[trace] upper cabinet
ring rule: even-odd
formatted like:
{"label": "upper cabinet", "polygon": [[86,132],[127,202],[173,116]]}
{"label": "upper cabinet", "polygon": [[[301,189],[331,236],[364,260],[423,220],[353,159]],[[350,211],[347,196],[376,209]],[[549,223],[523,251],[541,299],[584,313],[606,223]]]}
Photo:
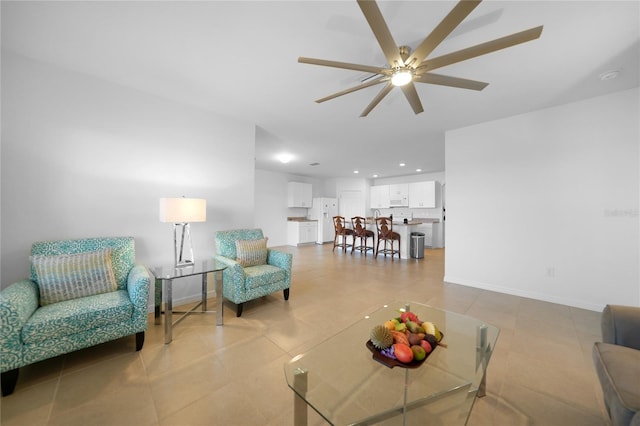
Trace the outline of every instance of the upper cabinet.
{"label": "upper cabinet", "polygon": [[293,207],[312,208],[312,184],[307,183],[293,182],[288,182],[288,207]]}
{"label": "upper cabinet", "polygon": [[375,209],[397,207],[422,208],[436,208],[437,201],[438,181],[423,181],[418,182],[371,186],[370,197],[371,203],[370,208]]}
{"label": "upper cabinet", "polygon": [[372,186],[370,189],[370,205],[372,209],[386,208],[390,208],[389,199],[390,201],[389,192],[389,185],[379,185],[377,186]]}
{"label": "upper cabinet", "polygon": [[405,183],[401,184],[389,184],[389,207],[405,207],[409,206],[409,184]]}
{"label": "upper cabinet", "polygon": [[425,181],[423,182],[419,182],[409,183],[408,186],[409,208],[436,208],[436,181]]}

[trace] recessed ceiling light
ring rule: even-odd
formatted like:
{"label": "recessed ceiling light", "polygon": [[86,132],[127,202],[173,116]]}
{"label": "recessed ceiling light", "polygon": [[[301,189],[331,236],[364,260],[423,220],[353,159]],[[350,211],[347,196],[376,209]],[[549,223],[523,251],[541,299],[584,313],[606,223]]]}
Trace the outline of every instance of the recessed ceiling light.
{"label": "recessed ceiling light", "polygon": [[358,170],[354,170],[353,172],[354,174],[358,174],[360,172]]}
{"label": "recessed ceiling light", "polygon": [[614,79],[618,77],[620,73],[620,70],[610,70],[605,72],[604,72],[599,75],[600,80],[602,81]]}
{"label": "recessed ceiling light", "polygon": [[276,157],[281,163],[285,164],[289,162],[293,159],[293,155],[288,153],[280,153],[282,154],[278,154]]}
{"label": "recessed ceiling light", "polygon": [[403,163],[400,163],[399,166],[401,167],[403,167],[407,164]]}
{"label": "recessed ceiling light", "polygon": [[417,171],[415,172],[420,172],[423,170],[419,168],[415,170]]}
{"label": "recessed ceiling light", "polygon": [[373,177],[373,178],[377,178],[378,176],[378,174],[374,174]]}

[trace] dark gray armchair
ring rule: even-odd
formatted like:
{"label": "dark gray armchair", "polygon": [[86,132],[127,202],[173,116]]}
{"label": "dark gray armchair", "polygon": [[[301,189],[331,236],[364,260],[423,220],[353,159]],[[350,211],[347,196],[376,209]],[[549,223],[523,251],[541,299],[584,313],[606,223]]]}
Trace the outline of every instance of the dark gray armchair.
{"label": "dark gray armchair", "polygon": [[593,349],[593,358],[596,370],[602,389],[605,405],[613,426],[640,426],[640,361],[640,307],[608,305],[603,310],[601,322],[603,342],[595,342]]}

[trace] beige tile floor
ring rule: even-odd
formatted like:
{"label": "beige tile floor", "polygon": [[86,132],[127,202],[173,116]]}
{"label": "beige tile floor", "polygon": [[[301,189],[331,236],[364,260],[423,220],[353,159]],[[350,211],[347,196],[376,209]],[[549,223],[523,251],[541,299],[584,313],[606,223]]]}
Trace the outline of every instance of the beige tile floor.
{"label": "beige tile floor", "polygon": [[[487,374],[487,397],[476,400],[468,425],[603,425],[607,422],[591,358],[592,343],[600,338],[600,313],[461,286],[443,282],[445,250],[427,250],[424,260],[394,260],[331,252],[331,245],[281,248],[294,254],[294,269],[290,301],[284,302],[281,292],[246,304],[242,318],[236,318],[231,304],[225,305],[225,326],[215,327],[215,315],[192,315],[175,327],[172,344],[163,345],[163,327],[154,325],[151,317],[144,348],[136,353],[132,336],[22,368],[15,394],[0,400],[2,426],[20,425],[292,425],[293,395],[285,382],[283,366],[290,358],[356,321],[362,314],[391,299],[420,302],[476,317],[499,327],[501,331]],[[324,425],[320,417],[310,411],[310,425]]]}

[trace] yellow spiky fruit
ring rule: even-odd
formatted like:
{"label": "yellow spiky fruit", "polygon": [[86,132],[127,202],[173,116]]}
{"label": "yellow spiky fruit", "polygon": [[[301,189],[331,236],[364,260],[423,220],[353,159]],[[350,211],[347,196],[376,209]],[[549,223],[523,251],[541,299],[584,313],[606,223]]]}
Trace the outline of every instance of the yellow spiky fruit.
{"label": "yellow spiky fruit", "polygon": [[383,325],[376,325],[371,331],[370,335],[370,339],[374,346],[379,349],[385,349],[390,347],[393,343],[393,337],[391,331]]}

